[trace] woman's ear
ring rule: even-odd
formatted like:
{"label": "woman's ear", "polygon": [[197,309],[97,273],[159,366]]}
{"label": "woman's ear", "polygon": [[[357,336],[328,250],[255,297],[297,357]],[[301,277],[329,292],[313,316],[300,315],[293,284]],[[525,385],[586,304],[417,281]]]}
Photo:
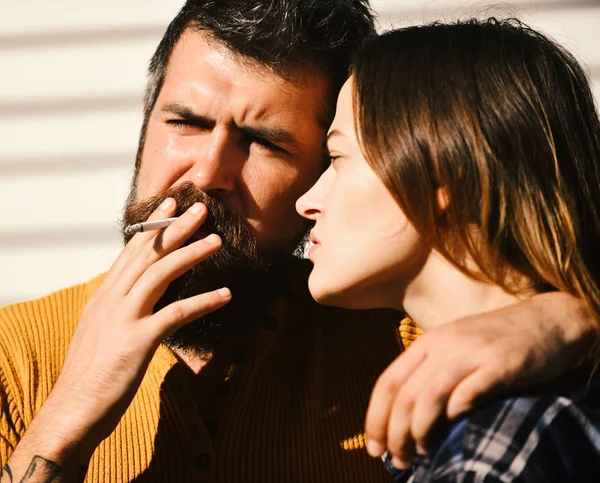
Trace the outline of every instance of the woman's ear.
{"label": "woman's ear", "polygon": [[447,190],[444,186],[436,189],[436,216],[440,216],[444,214],[449,204],[450,198]]}

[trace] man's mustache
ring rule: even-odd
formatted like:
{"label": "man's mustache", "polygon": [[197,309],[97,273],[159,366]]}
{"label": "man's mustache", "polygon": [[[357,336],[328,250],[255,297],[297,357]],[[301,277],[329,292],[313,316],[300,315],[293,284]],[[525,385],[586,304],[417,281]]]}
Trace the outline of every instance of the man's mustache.
{"label": "man's mustache", "polygon": [[[143,222],[157,209],[166,198],[172,197],[177,203],[176,216],[180,216],[196,202],[200,202],[207,206],[208,212],[207,217],[201,228],[202,232],[215,233],[221,237],[224,246],[236,250],[242,250],[249,254],[256,254],[256,240],[253,232],[244,219],[238,214],[228,210],[222,200],[207,194],[188,181],[168,189],[155,196],[127,205],[124,212],[122,223],[122,227]],[[129,241],[131,235],[124,235],[125,243]]]}

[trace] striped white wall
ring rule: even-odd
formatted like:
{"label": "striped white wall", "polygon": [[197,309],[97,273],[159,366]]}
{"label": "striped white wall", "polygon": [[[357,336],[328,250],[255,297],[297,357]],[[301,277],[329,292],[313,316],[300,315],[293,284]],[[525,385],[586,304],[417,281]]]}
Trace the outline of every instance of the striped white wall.
{"label": "striped white wall", "polygon": [[[141,119],[141,100],[147,62],[167,24],[184,0],[105,0],[99,3],[80,0],[22,0],[0,4],[0,221],[0,304],[35,297],[61,287],[83,281],[108,268],[121,248],[116,225],[128,189]],[[488,9],[486,3],[461,0],[374,0],[372,4],[380,16],[381,27],[400,26],[438,19],[462,18],[477,14],[513,15],[550,34],[573,51],[588,68],[600,98],[600,0],[544,0],[504,3],[501,8]]]}

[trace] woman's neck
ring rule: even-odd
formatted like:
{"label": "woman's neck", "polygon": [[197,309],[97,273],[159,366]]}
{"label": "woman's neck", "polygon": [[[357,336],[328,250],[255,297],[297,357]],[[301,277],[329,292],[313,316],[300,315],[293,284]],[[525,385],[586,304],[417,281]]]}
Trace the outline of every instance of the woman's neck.
{"label": "woman's neck", "polygon": [[499,286],[482,282],[467,276],[436,252],[432,252],[420,272],[409,284],[406,289],[402,308],[422,329],[427,330],[437,326],[460,318],[494,310],[516,303],[524,298],[509,293]]}

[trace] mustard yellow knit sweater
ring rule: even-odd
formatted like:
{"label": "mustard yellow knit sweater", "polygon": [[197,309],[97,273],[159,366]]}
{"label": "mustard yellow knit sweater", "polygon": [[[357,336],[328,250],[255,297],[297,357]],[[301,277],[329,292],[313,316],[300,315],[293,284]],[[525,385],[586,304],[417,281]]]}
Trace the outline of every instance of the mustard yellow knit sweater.
{"label": "mustard yellow knit sweater", "polygon": [[[258,321],[255,335],[227,347],[195,376],[180,363],[166,346],[160,346],[132,403],[114,432],[97,449],[90,463],[86,482],[146,481],[151,482],[385,482],[391,480],[380,461],[369,458],[364,449],[363,424],[371,389],[377,377],[399,353],[397,314],[386,311],[350,311],[319,306],[313,302],[305,288],[306,280],[303,276],[299,285]],[[0,467],[4,465],[35,415],[45,401],[57,378],[75,327],[85,304],[103,278],[99,277],[89,282],[60,291],[35,301],[0,308]],[[404,332],[413,330],[403,322]]]}

